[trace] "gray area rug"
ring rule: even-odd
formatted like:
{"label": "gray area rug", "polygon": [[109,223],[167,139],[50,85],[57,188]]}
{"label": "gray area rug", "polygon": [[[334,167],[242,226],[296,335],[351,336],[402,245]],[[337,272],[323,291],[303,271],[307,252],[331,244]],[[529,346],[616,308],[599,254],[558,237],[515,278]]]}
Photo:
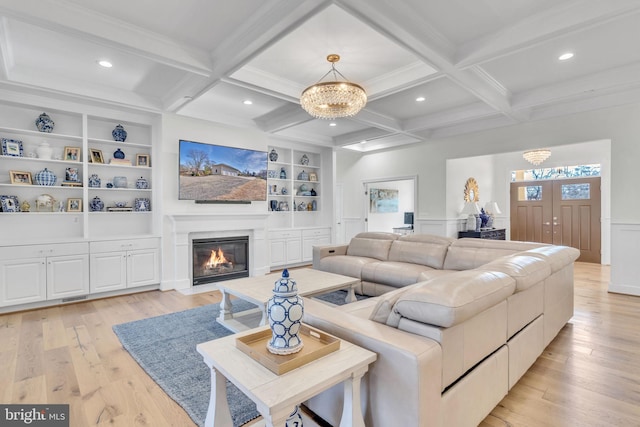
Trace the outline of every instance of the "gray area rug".
{"label": "gray area rug", "polygon": [[[196,344],[232,334],[216,321],[219,311],[218,303],[209,305],[179,312],[117,325],[113,329],[123,346],[155,382],[175,401],[183,408],[198,426],[203,426],[207,412],[210,394],[210,373],[201,356],[196,350]],[[227,393],[234,426],[240,426],[259,415],[253,402],[228,381]],[[343,305],[346,291],[336,291],[319,298],[337,305]],[[233,301],[234,312],[256,307],[244,301]]]}

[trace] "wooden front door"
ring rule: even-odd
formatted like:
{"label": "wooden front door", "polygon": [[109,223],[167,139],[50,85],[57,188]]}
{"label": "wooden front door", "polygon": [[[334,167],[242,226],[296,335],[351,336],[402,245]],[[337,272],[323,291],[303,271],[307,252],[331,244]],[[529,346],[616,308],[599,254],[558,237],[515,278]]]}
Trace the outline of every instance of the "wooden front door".
{"label": "wooden front door", "polygon": [[511,184],[511,239],[515,240],[557,244],[574,247],[581,251],[578,261],[601,263],[601,229],[600,222],[601,202],[600,177],[546,181],[518,182]]}

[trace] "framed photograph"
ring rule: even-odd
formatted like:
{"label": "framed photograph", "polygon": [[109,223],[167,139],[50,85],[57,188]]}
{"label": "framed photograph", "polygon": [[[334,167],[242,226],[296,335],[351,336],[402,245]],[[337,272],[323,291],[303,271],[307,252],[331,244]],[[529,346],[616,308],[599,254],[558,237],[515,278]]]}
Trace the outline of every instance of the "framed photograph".
{"label": "framed photograph", "polygon": [[2,151],[2,155],[18,157],[23,157],[23,146],[21,140],[18,140],[3,138],[1,139]]}
{"label": "framed photograph", "polygon": [[72,182],[79,182],[79,179],[78,168],[74,167],[67,167],[65,171],[65,181]]}
{"label": "framed photograph", "polygon": [[67,201],[67,212],[82,212],[82,199],[80,198],[68,198]]}
{"label": "framed photograph", "polygon": [[316,172],[310,172],[309,175],[309,181],[314,181],[314,182],[318,181],[318,177]]}
{"label": "framed photograph", "polygon": [[10,171],[10,180],[11,184],[30,185],[32,185],[32,176],[30,172],[22,171]]}
{"label": "framed photograph", "polygon": [[103,155],[102,150],[90,148],[90,161],[93,163],[99,163],[103,164],[104,163],[104,159]]}
{"label": "framed photograph", "polygon": [[136,157],[136,166],[143,166],[148,167],[150,164],[150,156],[147,154],[137,154]]}
{"label": "framed photograph", "polygon": [[136,198],[134,202],[134,211],[139,212],[144,212],[151,211],[150,199],[146,198]]}
{"label": "framed photograph", "polygon": [[74,147],[67,146],[64,150],[64,160],[67,161],[80,161],[80,155],[81,151],[80,147]]}
{"label": "framed photograph", "polygon": [[0,207],[2,208],[2,212],[20,212],[20,208],[19,203],[17,196],[0,195]]}

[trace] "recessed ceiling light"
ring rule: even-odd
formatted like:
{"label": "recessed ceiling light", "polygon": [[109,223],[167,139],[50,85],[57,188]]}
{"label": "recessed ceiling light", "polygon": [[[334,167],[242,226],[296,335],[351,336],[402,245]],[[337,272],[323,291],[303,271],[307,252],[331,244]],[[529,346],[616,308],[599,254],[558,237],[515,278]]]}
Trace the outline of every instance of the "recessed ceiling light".
{"label": "recessed ceiling light", "polygon": [[98,63],[101,66],[107,68],[111,68],[113,65],[110,61],[106,60],[99,60]]}
{"label": "recessed ceiling light", "polygon": [[246,105],[251,105],[254,103],[250,100],[245,100],[242,102]]}
{"label": "recessed ceiling light", "polygon": [[331,127],[334,127],[338,125],[336,124],[338,123],[333,122],[329,123],[330,128]]}
{"label": "recessed ceiling light", "polygon": [[572,53],[570,51],[559,56],[558,59],[562,61],[567,60],[573,57],[575,55]]}
{"label": "recessed ceiling light", "polygon": [[423,102],[427,99],[425,97],[421,96],[416,98],[416,102]]}

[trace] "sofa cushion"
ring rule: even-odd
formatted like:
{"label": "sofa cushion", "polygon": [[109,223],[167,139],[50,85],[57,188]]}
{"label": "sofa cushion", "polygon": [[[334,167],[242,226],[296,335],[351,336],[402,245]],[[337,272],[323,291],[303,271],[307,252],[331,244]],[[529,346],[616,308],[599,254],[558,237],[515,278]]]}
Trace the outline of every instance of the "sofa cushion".
{"label": "sofa cushion", "polygon": [[323,258],[319,261],[317,266],[313,267],[320,270],[351,277],[361,279],[361,274],[363,266],[369,263],[378,261],[374,258],[340,255],[336,255]]}
{"label": "sofa cushion", "polygon": [[[411,286],[398,297],[386,322],[390,326],[397,327],[402,318],[406,318],[420,322],[445,327],[449,327],[462,322],[496,304],[505,299],[515,291],[515,280],[504,273],[489,271],[462,271],[443,276]],[[382,317],[376,313],[372,313],[372,319],[376,320]]]}
{"label": "sofa cushion", "polygon": [[353,237],[350,242],[347,251],[347,256],[354,256],[372,258],[380,260],[387,260],[392,241],[391,240],[371,238]]}
{"label": "sofa cushion", "polygon": [[471,270],[503,256],[512,254],[546,245],[537,243],[512,241],[505,241],[482,239],[464,238],[453,241],[448,249],[443,268],[449,270]]}
{"label": "sofa cushion", "polygon": [[431,267],[437,269],[442,269],[449,244],[447,240],[445,245],[439,242],[426,242],[403,240],[395,240],[391,245],[388,257],[388,261],[395,261],[422,265]]}
{"label": "sofa cushion", "polygon": [[538,257],[544,259],[549,263],[552,274],[563,268],[567,265],[572,263],[580,256],[580,251],[572,247],[562,246],[546,246],[528,250],[524,253],[528,255]]}
{"label": "sofa cushion", "polygon": [[401,287],[417,283],[419,277],[422,272],[433,270],[433,268],[420,264],[416,264],[404,262],[382,261],[377,261],[363,265],[361,277],[361,280],[396,287]]}
{"label": "sofa cushion", "polygon": [[514,279],[516,283],[516,293],[527,289],[534,284],[544,281],[551,273],[551,269],[548,262],[540,258],[524,255],[529,252],[522,252],[518,254],[506,256],[490,262],[479,267],[477,269],[481,271],[496,271],[504,273],[508,275]]}

